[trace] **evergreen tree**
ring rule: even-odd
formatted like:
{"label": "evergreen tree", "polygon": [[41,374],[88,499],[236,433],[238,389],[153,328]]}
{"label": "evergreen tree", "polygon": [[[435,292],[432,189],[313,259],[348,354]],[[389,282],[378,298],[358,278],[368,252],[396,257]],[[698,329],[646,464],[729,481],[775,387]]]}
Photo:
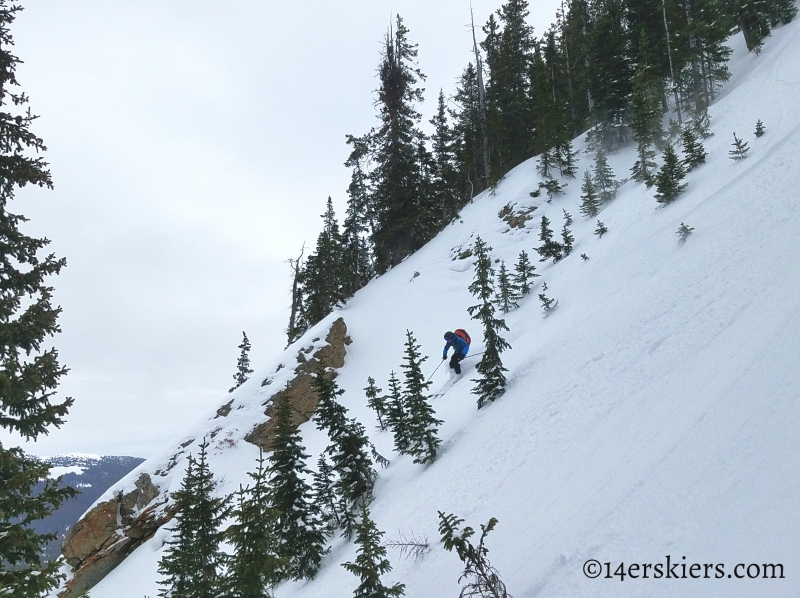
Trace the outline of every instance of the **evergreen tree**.
{"label": "evergreen tree", "polygon": [[559,183],[559,181],[553,178],[550,178],[545,181],[539,183],[539,189],[545,189],[547,193],[549,200],[553,199],[555,195],[563,194],[565,189],[567,185]]}
{"label": "evergreen tree", "polygon": [[426,381],[422,369],[422,365],[428,358],[420,356],[419,345],[411,332],[407,330],[407,339],[405,344],[404,359],[401,367],[404,371],[404,382],[403,401],[407,418],[408,446],[404,452],[414,457],[414,463],[428,464],[434,461],[441,442],[437,435],[437,428],[443,422],[434,417],[435,413],[429,401],[430,397],[426,394],[432,382]]}
{"label": "evergreen tree", "polygon": [[387,415],[388,413],[388,406],[385,397],[380,394],[383,390],[376,386],[375,381],[372,377],[368,377],[368,386],[364,388],[368,406],[375,411],[378,418],[379,426],[380,431],[386,430],[388,423]]}
{"label": "evergreen tree", "polygon": [[574,241],[574,237],[568,226],[566,221],[563,226],[561,235],[562,237],[562,241],[561,245],[563,252],[564,256],[569,256],[572,250]]}
{"label": "evergreen tree", "polygon": [[395,449],[400,453],[405,453],[409,446],[410,442],[409,437],[408,418],[400,383],[394,371],[392,371],[388,382],[389,392],[387,396],[388,402],[388,413],[387,418],[388,424],[393,433]]}
{"label": "evergreen tree", "polygon": [[527,254],[524,250],[520,252],[517,264],[515,266],[515,271],[513,277],[513,283],[520,297],[526,296],[530,291],[534,278],[539,276],[535,271],[535,265],[531,263]]}
{"label": "evergreen tree", "polygon": [[305,243],[301,250],[300,256],[296,259],[289,258],[288,262],[292,269],[293,274],[292,279],[292,302],[290,312],[290,319],[286,330],[287,338],[287,347],[301,337],[309,327],[305,312],[302,281],[303,275],[303,269],[302,260],[305,249]]}
{"label": "evergreen tree", "polygon": [[385,587],[380,578],[392,569],[386,555],[386,549],[381,542],[383,532],[379,531],[369,515],[369,511],[366,504],[362,504],[360,510],[360,519],[355,528],[356,537],[355,542],[358,546],[356,562],[348,562],[341,564],[344,568],[358,577],[361,582],[353,594],[354,598],[395,598],[404,595],[405,584],[398,583],[390,587]]}
{"label": "evergreen tree", "polygon": [[684,157],[683,163],[687,170],[690,171],[705,162],[707,154],[693,127],[688,126],[683,129],[682,138]]}
{"label": "evergreen tree", "polygon": [[499,573],[491,564],[488,559],[488,550],[484,545],[486,536],[494,529],[498,522],[496,518],[491,518],[486,525],[481,525],[481,534],[478,545],[474,546],[468,539],[474,535],[474,530],[469,526],[460,531],[459,526],[464,521],[453,514],[446,515],[439,510],[439,531],[445,550],[450,551],[454,550],[466,567],[458,582],[465,581],[466,585],[461,592],[461,596],[485,598],[512,598],[508,595],[505,585],[500,579]]}
{"label": "evergreen tree", "polygon": [[602,222],[598,220],[596,228],[594,232],[600,239],[604,234],[608,232],[608,230],[606,226]]}
{"label": "evergreen tree", "polygon": [[422,178],[421,151],[426,137],[418,127],[421,117],[414,106],[423,100],[423,89],[417,85],[426,78],[416,66],[417,46],[407,40],[408,31],[401,17],[396,15],[396,29],[387,33],[379,69],[380,86],[378,92],[379,127],[373,134],[373,162],[375,167],[371,174],[374,187],[373,195],[376,214],[376,225],[373,237],[377,269],[379,274],[396,265],[427,241],[432,231],[430,216],[433,212],[429,195],[424,193],[429,183]]}
{"label": "evergreen tree", "polygon": [[556,159],[561,175],[567,177],[574,178],[577,171],[577,167],[575,164],[575,159],[577,154],[573,149],[572,140],[567,140],[558,144],[555,149],[556,153]]}
{"label": "evergreen tree", "polygon": [[[0,430],[33,440],[61,425],[73,401],[70,397],[59,403],[51,402],[60,379],[68,370],[58,363],[58,353],[47,338],[60,331],[57,320],[62,309],[51,304],[53,288],[47,285],[48,277],[58,274],[67,261],[52,254],[42,256],[38,253],[50,243],[47,239],[27,236],[19,228],[28,218],[9,211],[16,189],[29,185],[51,189],[53,185],[47,163],[38,154],[47,150],[44,143],[30,128],[35,118],[27,107],[28,97],[17,89],[16,68],[22,62],[11,51],[13,44],[10,27],[23,7],[0,0],[0,282],[0,426]],[[61,577],[58,572],[61,562],[54,560],[48,563],[43,560],[43,548],[55,538],[56,534],[38,534],[30,525],[47,517],[64,501],[76,495],[74,489],[60,487],[60,479],[50,479],[50,465],[25,454],[20,448],[0,444],[0,593],[17,598],[37,598],[55,589]]]}
{"label": "evergreen tree", "polygon": [[599,206],[600,204],[597,192],[588,170],[584,172],[584,178],[581,190],[582,192],[580,210],[581,214],[587,217],[592,218],[596,217],[599,212]]}
{"label": "evergreen tree", "polygon": [[681,225],[676,233],[679,237],[679,241],[681,244],[685,242],[695,229],[689,226],[682,222],[681,221]]}
{"label": "evergreen tree", "polygon": [[457,108],[449,112],[454,120],[453,132],[455,152],[459,175],[459,186],[463,204],[490,185],[486,161],[490,152],[484,132],[486,125],[481,107],[478,74],[475,67],[470,62],[462,74],[452,99]]}
{"label": "evergreen tree", "polygon": [[323,229],[318,237],[315,252],[307,260],[303,271],[302,280],[305,299],[305,314],[309,325],[315,324],[331,313],[336,306],[345,302],[347,297],[344,287],[342,240],[330,197],[328,197],[326,210],[323,216]]}
{"label": "evergreen tree", "polygon": [[760,118],[759,120],[758,118],[756,125],[755,132],[756,137],[760,137],[764,135],[765,133],[765,128],[763,123]]}
{"label": "evergreen tree", "polygon": [[256,473],[247,474],[253,479],[253,487],[241,488],[237,494],[237,503],[232,512],[233,522],[225,532],[226,537],[233,549],[233,554],[228,558],[227,567],[226,597],[234,598],[272,598],[271,589],[281,581],[285,563],[278,555],[278,542],[272,531],[276,515],[270,500],[269,486],[263,454],[260,450]]}
{"label": "evergreen tree", "polygon": [[665,148],[663,159],[663,164],[656,177],[655,185],[657,190],[655,197],[658,202],[664,204],[669,204],[686,188],[687,184],[680,182],[686,177],[686,171],[670,143]]}
{"label": "evergreen tree", "polygon": [[235,383],[233,387],[229,389],[229,393],[232,392],[248,380],[253,371],[250,366],[249,352],[251,348],[251,345],[244,331],[242,343],[238,347],[240,350],[240,355],[237,362],[237,371],[233,376]]}
{"label": "evergreen tree", "polygon": [[273,512],[271,531],[277,544],[277,555],[284,562],[283,577],[296,580],[313,578],[320,567],[321,560],[326,552],[324,548],[326,540],[319,517],[319,508],[311,504],[311,488],[305,480],[311,473],[306,464],[308,456],[302,446],[299,432],[293,424],[288,392],[276,395],[273,414],[275,428],[272,445],[274,451],[269,455],[270,495],[270,505]]}
{"label": "evergreen tree", "polygon": [[540,261],[545,261],[551,258],[556,262],[563,258],[563,248],[561,244],[553,240],[553,232],[550,226],[550,221],[546,216],[542,216],[539,239],[543,244],[535,250],[540,254]]}
{"label": "evergreen tree", "polygon": [[542,304],[542,306],[546,314],[548,314],[556,308],[558,304],[557,300],[547,297],[545,293],[548,289],[547,284],[543,283],[542,287],[542,291],[538,296]]}
{"label": "evergreen tree", "polygon": [[798,8],[795,0],[768,0],[768,14],[771,26],[774,27],[779,24],[788,24],[798,15]]}
{"label": "evergreen tree", "polygon": [[229,514],[228,499],[213,496],[216,483],[207,461],[207,451],[208,443],[204,440],[200,446],[199,460],[189,456],[186,472],[180,490],[174,495],[177,512],[172,530],[174,539],[166,541],[167,547],[158,567],[158,571],[162,578],[158,583],[163,586],[158,595],[165,598],[218,598],[224,590],[225,581],[221,576],[222,567],[226,559],[220,547],[225,535],[220,529],[221,524]]}
{"label": "evergreen tree", "polygon": [[433,175],[431,183],[432,193],[435,199],[435,204],[439,214],[437,218],[437,229],[441,229],[455,218],[465,202],[458,192],[458,178],[455,134],[448,123],[444,92],[440,90],[438,98],[437,112],[429,122],[434,128],[434,133],[431,138],[431,143],[433,151]]}
{"label": "evergreen tree", "polygon": [[765,38],[770,34],[769,11],[769,7],[768,0],[735,0],[738,22],[743,34],[749,52],[750,51],[759,52]]}
{"label": "evergreen tree", "polygon": [[749,149],[747,142],[742,140],[738,138],[734,132],[733,134],[734,138],[733,149],[729,151],[729,157],[734,160],[738,160],[746,158],[748,153]]}
{"label": "evergreen tree", "polygon": [[663,113],[661,86],[652,55],[647,34],[643,28],[639,42],[639,62],[632,81],[631,110],[631,128],[634,140],[637,144],[637,160],[631,170],[632,178],[637,181],[646,183],[648,187],[652,185],[653,172],[656,166],[653,160],[655,153],[653,146],[661,143],[663,139],[661,123]]}
{"label": "evergreen tree", "polygon": [[317,469],[313,474],[312,490],[311,495],[312,499],[311,502],[319,508],[319,512],[322,530],[327,534],[332,534],[335,529],[339,528],[341,523],[338,511],[338,500],[335,493],[335,473],[323,454],[319,458],[317,464]]}
{"label": "evergreen tree", "polygon": [[318,429],[327,431],[330,443],[325,451],[331,460],[331,466],[336,477],[334,488],[338,503],[337,512],[344,535],[350,538],[355,522],[355,513],[361,502],[371,502],[372,490],[377,475],[369,449],[374,449],[367,438],[365,429],[357,420],[347,418],[347,410],[335,399],[345,393],[333,379],[329,379],[321,368],[315,373],[312,386],[319,396],[319,404],[313,418]]}
{"label": "evergreen tree", "polygon": [[563,217],[564,215],[565,225],[570,227],[573,223],[573,218],[571,214],[564,209],[562,209]]}
{"label": "evergreen tree", "polygon": [[495,170],[500,171],[494,176],[497,181],[500,176],[529,157],[531,133],[533,129],[529,101],[530,82],[528,73],[534,45],[533,32],[527,21],[529,12],[527,0],[506,0],[496,13],[497,21],[493,16],[483,29],[487,36],[482,45],[486,53],[486,65],[489,71],[489,79],[486,92],[489,113],[488,118],[489,134],[493,141]]}
{"label": "evergreen tree", "polygon": [[351,297],[375,275],[372,259],[372,249],[368,234],[374,233],[375,218],[368,178],[364,165],[370,150],[370,140],[368,136],[359,138],[348,136],[346,142],[354,148],[344,165],[352,168],[351,182],[348,188],[348,204],[341,237],[342,271],[342,288],[344,296]]}
{"label": "evergreen tree", "polygon": [[476,257],[474,280],[469,287],[470,293],[478,300],[478,304],[468,307],[468,311],[472,319],[480,321],[483,326],[485,347],[483,355],[476,368],[481,376],[472,392],[478,396],[478,406],[479,410],[487,401],[494,401],[504,393],[506,381],[504,372],[508,370],[502,366],[501,354],[511,346],[500,336],[500,332],[509,330],[504,320],[495,317],[495,308],[492,302],[494,295],[494,273],[489,252],[492,250],[477,236],[473,252]]}
{"label": "evergreen tree", "polygon": [[595,153],[593,179],[596,188],[599,194],[600,202],[603,203],[610,201],[615,197],[619,184],[616,180],[613,171],[608,164],[605,152],[602,147],[598,147]]}
{"label": "evergreen tree", "polygon": [[545,179],[552,179],[552,171],[558,164],[557,155],[554,147],[550,147],[542,152],[539,157],[536,168],[538,173]]}
{"label": "evergreen tree", "polygon": [[495,299],[495,303],[500,311],[505,314],[520,306],[518,301],[520,297],[517,290],[516,285],[512,283],[509,273],[505,265],[505,261],[501,260],[500,268],[497,279],[497,295]]}

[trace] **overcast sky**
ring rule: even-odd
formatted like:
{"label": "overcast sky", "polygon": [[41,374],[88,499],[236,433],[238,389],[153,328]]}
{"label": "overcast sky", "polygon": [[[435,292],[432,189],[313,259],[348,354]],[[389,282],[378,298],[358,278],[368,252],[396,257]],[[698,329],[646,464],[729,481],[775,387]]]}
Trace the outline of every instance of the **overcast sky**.
{"label": "overcast sky", "polygon": [[[235,0],[225,3],[196,0],[169,1],[39,0],[29,2],[11,29],[22,64],[17,76],[39,119],[32,130],[44,139],[56,190],[23,189],[12,207],[32,219],[25,232],[50,238],[52,251],[67,258],[68,268],[50,281],[63,311],[55,344],[69,369],[58,394],[76,399],[66,425],[25,449],[38,455],[77,452],[147,456],[214,405],[221,404],[232,382],[242,330],[250,336],[254,368],[283,350],[288,316],[290,273],[286,260],[297,255],[304,241],[314,245],[327,196],[332,195],[339,217],[344,213],[348,181],[346,134],[362,134],[375,124],[374,93],[381,44],[393,13],[400,13],[419,48],[419,67],[428,76],[424,120],[431,118],[439,88],[449,95],[471,56],[469,0],[358,0],[286,2]],[[532,5],[530,21],[538,37],[552,21],[560,0],[539,0]],[[502,0],[473,0],[476,25],[481,26]]]}

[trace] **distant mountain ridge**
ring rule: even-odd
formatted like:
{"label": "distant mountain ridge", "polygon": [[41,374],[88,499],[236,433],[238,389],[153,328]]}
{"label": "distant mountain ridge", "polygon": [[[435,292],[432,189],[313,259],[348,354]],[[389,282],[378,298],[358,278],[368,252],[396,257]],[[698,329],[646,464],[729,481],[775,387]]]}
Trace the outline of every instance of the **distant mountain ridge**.
{"label": "distant mountain ridge", "polygon": [[80,492],[78,496],[62,504],[60,508],[49,517],[33,524],[34,529],[39,533],[58,533],[58,539],[46,546],[45,557],[50,560],[58,557],[66,533],[104,492],[144,461],[142,458],[129,456],[109,456],[90,454],[71,453],[40,458],[51,465],[51,477],[55,478],[61,476],[62,484],[74,488]]}

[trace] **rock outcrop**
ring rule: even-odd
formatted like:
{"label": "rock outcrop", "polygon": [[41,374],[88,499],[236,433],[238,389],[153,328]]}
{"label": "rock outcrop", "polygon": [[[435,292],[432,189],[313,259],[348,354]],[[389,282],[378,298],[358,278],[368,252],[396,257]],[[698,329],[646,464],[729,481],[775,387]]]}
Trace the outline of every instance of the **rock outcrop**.
{"label": "rock outcrop", "polygon": [[298,352],[297,358],[298,364],[295,369],[296,375],[287,387],[276,392],[266,403],[267,407],[264,414],[270,418],[256,426],[245,436],[245,440],[266,450],[270,450],[275,424],[272,418],[272,410],[276,398],[283,394],[288,394],[294,424],[298,425],[310,419],[318,404],[318,397],[312,387],[313,374],[321,368],[326,369],[326,376],[332,379],[336,376],[336,369],[343,367],[347,346],[352,342],[347,333],[347,327],[342,317],[333,323],[325,340],[327,344],[316,350],[310,358],[306,356],[314,350],[311,346]]}
{"label": "rock outcrop", "polygon": [[169,521],[175,514],[174,508],[167,504],[167,497],[163,495],[159,501],[159,489],[147,474],[142,472],[136,482],[134,490],[118,496],[114,499],[97,504],[69,531],[62,546],[62,553],[74,572],[59,595],[63,598],[74,598],[81,595],[95,585],[129,555],[137,547],[152,536],[161,526]]}
{"label": "rock outcrop", "polygon": [[[121,493],[113,499],[97,504],[85,514],[68,533],[62,546],[62,553],[73,570],[63,589],[59,593],[59,598],[77,598],[92,588],[139,546],[153,536],[159,528],[175,516],[176,510],[166,491],[161,489],[147,473],[141,473],[136,480],[134,489],[127,493]],[[295,423],[299,424],[309,420],[318,404],[317,397],[311,386],[312,376],[320,367],[325,368],[327,376],[336,377],[336,369],[343,367],[347,346],[351,343],[343,317],[332,323],[325,345],[320,347],[318,343],[304,348],[298,354],[294,377],[286,388],[280,389],[265,402],[267,420],[255,426],[246,436],[246,440],[266,450],[270,449],[274,428],[271,413],[275,397],[280,393],[288,393]],[[153,475],[165,475],[178,464],[182,450],[194,442],[194,438],[186,441],[168,462],[155,471]],[[230,414],[233,404],[232,398],[219,408],[214,419],[225,418]],[[211,434],[211,438],[223,428],[217,427]]]}

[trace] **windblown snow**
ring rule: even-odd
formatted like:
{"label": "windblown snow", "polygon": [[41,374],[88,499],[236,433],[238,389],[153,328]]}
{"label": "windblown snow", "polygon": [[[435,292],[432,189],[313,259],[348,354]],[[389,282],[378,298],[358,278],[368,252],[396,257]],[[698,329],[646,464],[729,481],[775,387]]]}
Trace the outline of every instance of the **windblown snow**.
{"label": "windblown snow", "polygon": [[[582,218],[578,210],[581,176],[592,160],[578,140],[580,173],[553,202],[529,196],[540,181],[532,159],[512,171],[493,193],[481,194],[452,225],[416,254],[360,291],[354,298],[220,403],[235,399],[228,418],[205,418],[108,492],[131,489],[140,472],[156,472],[190,438],[174,469],[152,480],[163,488],[178,488],[187,456],[215,428],[210,459],[223,495],[246,483],[259,451],[242,437],[263,418],[263,402],[288,379],[298,348],[325,334],[332,321],[342,315],[353,340],[337,381],[346,391],[342,403],[369,428],[372,440],[392,464],[380,472],[370,513],[388,540],[411,534],[429,539],[431,549],[414,562],[390,550],[393,570],[384,581],[404,583],[409,598],[458,596],[461,562],[439,543],[437,511],[453,512],[474,528],[494,517],[500,522],[487,539],[490,559],[514,597],[725,596],[800,596],[800,265],[800,26],[793,24],[775,30],[760,56],[747,53],[740,35],[733,39],[732,79],[711,109],[713,137],[706,140],[707,163],[687,175],[688,188],[673,204],[661,208],[645,185],[628,182],[598,216],[609,230],[601,239],[593,233],[597,220]],[[535,291],[506,317],[512,349],[502,356],[509,375],[506,395],[478,412],[472,390],[476,358],[465,361],[465,375],[434,402],[444,446],[434,464],[425,467],[393,452],[390,432],[378,432],[362,391],[370,375],[385,389],[391,370],[399,372],[406,329],[412,330],[430,359],[424,365],[429,374],[439,363],[444,331],[463,326],[473,337],[472,352],[481,352],[481,330],[465,311],[474,301],[467,290],[473,275],[472,259],[453,259],[479,235],[493,248],[492,256],[512,266],[521,250],[534,254],[542,214],[560,231],[565,209],[574,216],[575,250],[560,263],[538,263]],[[158,594],[156,569],[169,531],[163,528],[91,591],[92,598],[141,598]],[[347,598],[358,581],[339,564],[355,558],[356,545],[336,537],[316,579],[306,582],[287,582],[276,588],[278,598]],[[739,565],[783,564],[784,579],[739,579],[731,573]],[[641,565],[667,562],[685,565],[685,578],[643,579]],[[537,207],[525,229],[510,229],[497,215],[509,202],[514,208]],[[309,422],[300,428],[313,465],[328,439]],[[626,178],[635,160],[633,147],[608,157],[618,179]],[[640,565],[637,578],[606,578],[606,564]],[[737,162],[728,158],[734,132],[751,145],[748,158]],[[559,307],[546,318],[536,296],[544,281]],[[723,578],[691,578],[704,564],[724,565]],[[583,571],[590,558],[600,562],[603,574],[592,580]],[[435,373],[433,393],[449,381],[445,366]],[[676,232],[683,222],[695,230],[683,245]],[[767,134],[757,139],[752,133],[760,117]]]}

